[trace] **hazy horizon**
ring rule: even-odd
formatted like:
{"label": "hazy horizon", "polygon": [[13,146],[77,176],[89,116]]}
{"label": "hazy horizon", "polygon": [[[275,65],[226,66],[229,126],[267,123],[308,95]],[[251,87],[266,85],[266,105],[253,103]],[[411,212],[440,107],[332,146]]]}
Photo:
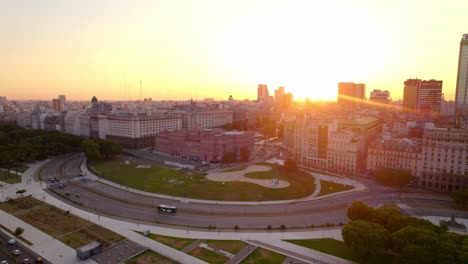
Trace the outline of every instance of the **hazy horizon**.
{"label": "hazy horizon", "polygon": [[26,2],[18,1],[0,1],[0,31],[3,37],[0,47],[2,73],[0,77],[0,95],[19,100],[35,99],[47,101],[62,93],[72,100],[89,100],[94,94],[101,100],[136,100],[140,98],[140,79],[143,87],[142,98],[150,97],[154,100],[182,100],[211,98],[226,100],[231,93],[235,99],[256,99],[257,85],[261,83],[267,84],[271,95],[281,85],[296,98],[336,100],[338,82],[358,82],[367,84],[366,97],[373,89],[390,90],[394,100],[402,99],[403,81],[412,78],[443,80],[443,92],[447,100],[453,100],[458,63],[459,42],[463,34],[468,32],[466,24],[468,1],[451,1],[450,5],[439,1],[393,1],[384,3],[366,0],[353,1],[337,0],[317,3],[305,1],[203,1],[79,1],[75,2],[43,1]]}

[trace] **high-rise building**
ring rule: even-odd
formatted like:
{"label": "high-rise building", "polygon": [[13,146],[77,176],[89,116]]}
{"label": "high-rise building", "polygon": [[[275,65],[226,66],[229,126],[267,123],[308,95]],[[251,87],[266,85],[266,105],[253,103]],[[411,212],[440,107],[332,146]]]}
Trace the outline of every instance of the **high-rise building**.
{"label": "high-rise building", "polygon": [[275,90],[275,96],[274,101],[275,99],[275,104],[278,106],[282,106],[284,98],[283,100],[285,94],[285,90],[282,86]]}
{"label": "high-rise building", "polygon": [[62,109],[62,105],[60,104],[60,100],[58,99],[53,99],[52,101],[53,109],[58,112],[59,111],[63,110]]}
{"label": "high-rise building", "polygon": [[347,82],[340,82],[338,85],[338,104],[339,104],[346,107],[355,107],[363,104],[366,100],[365,93],[366,88],[365,84],[359,84]]}
{"label": "high-rise building", "polygon": [[59,95],[58,98],[61,105],[65,105],[66,103],[66,96],[64,95]]}
{"label": "high-rise building", "polygon": [[418,95],[421,83],[419,79],[407,79],[404,83],[403,105],[403,111],[406,112],[416,112],[417,110]]}
{"label": "high-rise building", "polygon": [[288,108],[292,106],[293,104],[293,94],[289,92],[287,93],[283,96],[283,106],[286,108]]}
{"label": "high-rise building", "polygon": [[407,79],[404,83],[403,110],[407,112],[414,112],[424,114],[439,114],[441,105],[442,97],[442,81],[434,80]]}
{"label": "high-rise building", "polygon": [[457,79],[455,101],[457,112],[462,113],[468,116],[468,34],[464,34],[461,40],[460,44],[459,59]]}
{"label": "high-rise building", "polygon": [[442,98],[442,81],[434,80],[429,80],[427,81],[423,80],[420,87],[418,97],[418,113],[429,114],[440,114],[440,110]]}
{"label": "high-rise building", "polygon": [[261,101],[264,102],[268,100],[269,96],[269,94],[268,89],[266,84],[260,84],[258,85],[257,94],[257,101]]}

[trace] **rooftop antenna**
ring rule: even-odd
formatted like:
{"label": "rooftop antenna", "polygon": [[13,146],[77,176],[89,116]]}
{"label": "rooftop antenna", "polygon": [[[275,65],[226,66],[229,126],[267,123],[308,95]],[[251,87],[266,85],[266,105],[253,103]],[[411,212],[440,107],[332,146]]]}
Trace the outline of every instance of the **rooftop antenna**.
{"label": "rooftop antenna", "polygon": [[140,79],[140,102],[142,99],[142,82]]}

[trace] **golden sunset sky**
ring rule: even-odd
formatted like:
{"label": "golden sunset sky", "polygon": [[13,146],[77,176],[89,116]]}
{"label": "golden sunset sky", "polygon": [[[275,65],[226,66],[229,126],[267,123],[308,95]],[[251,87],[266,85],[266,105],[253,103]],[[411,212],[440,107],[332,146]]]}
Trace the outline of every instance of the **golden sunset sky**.
{"label": "golden sunset sky", "polygon": [[463,33],[468,33],[468,0],[435,1],[431,0],[362,0],[292,1],[216,0],[118,1],[114,0],[42,1],[0,0],[0,94],[11,99],[50,99],[64,93],[69,100],[89,100],[94,94],[101,100],[139,99],[139,80],[143,82],[143,97],[150,97],[154,100],[205,98],[227,99],[231,92],[235,99],[255,98],[258,83],[267,83],[271,94],[280,85],[293,93],[295,98],[336,99],[338,82],[344,81],[367,83],[367,93],[374,89],[389,89],[394,99],[402,98],[403,82],[406,78],[436,79],[443,80],[443,91],[447,99],[454,99],[459,43]]}

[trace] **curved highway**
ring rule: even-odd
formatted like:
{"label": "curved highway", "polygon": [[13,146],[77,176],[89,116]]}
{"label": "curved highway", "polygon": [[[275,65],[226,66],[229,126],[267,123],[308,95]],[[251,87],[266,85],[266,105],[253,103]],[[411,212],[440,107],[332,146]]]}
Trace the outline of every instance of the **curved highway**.
{"label": "curved highway", "polygon": [[[408,203],[415,201],[425,202],[424,197],[398,198],[397,191],[389,187],[380,186],[368,180],[363,180],[370,190],[344,194],[324,199],[290,204],[262,205],[224,205],[193,203],[189,203],[147,196],[119,189],[105,184],[80,177],[80,164],[84,161],[84,157],[76,158],[73,153],[55,158],[44,166],[40,173],[41,178],[49,184],[49,192],[69,204],[99,214],[124,219],[135,222],[139,221],[175,225],[186,227],[204,227],[213,226],[225,228],[265,228],[270,225],[274,228],[283,225],[290,227],[307,227],[313,225],[317,226],[329,223],[337,224],[347,222],[346,210],[353,200],[361,200],[370,205],[374,206],[391,202]],[[167,214],[159,213],[155,207],[160,204],[164,204],[177,206],[178,210],[176,214]],[[439,210],[432,211],[424,209],[424,214],[448,216],[454,212]],[[49,182],[49,177],[58,178],[66,187],[61,189],[58,182],[53,183]],[[453,202],[441,201],[428,201],[432,203],[440,203],[444,205]]]}

